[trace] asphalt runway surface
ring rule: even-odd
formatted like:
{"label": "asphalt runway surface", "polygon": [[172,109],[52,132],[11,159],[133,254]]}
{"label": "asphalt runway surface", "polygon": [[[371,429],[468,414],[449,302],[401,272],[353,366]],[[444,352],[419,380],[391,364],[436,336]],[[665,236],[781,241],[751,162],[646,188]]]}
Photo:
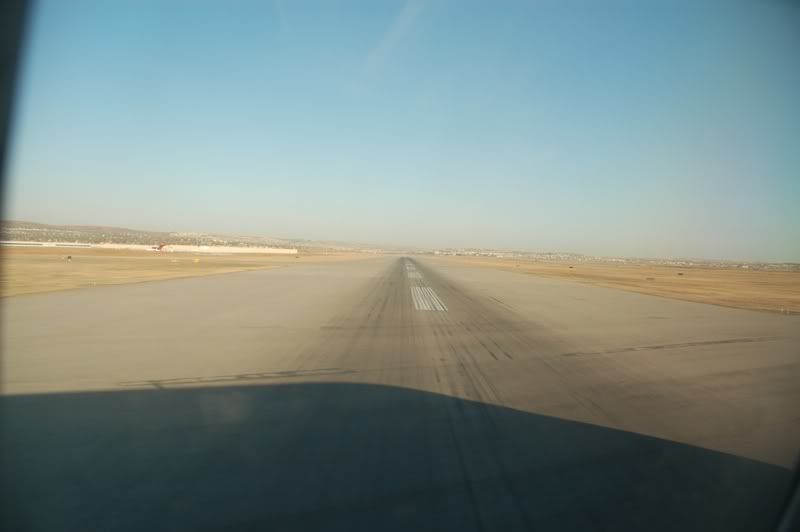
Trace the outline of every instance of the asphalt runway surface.
{"label": "asphalt runway surface", "polygon": [[432,258],[381,257],[373,259],[17,297],[3,300],[1,429],[2,488],[0,528],[7,530],[773,530],[785,503],[800,442],[800,321],[798,317],[723,308],[462,265]]}

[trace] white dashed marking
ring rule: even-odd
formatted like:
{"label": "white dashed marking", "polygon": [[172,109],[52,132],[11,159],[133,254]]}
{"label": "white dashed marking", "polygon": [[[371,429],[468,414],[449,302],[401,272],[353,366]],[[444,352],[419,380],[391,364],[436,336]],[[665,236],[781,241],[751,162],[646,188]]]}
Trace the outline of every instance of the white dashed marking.
{"label": "white dashed marking", "polygon": [[448,308],[432,288],[423,285],[423,277],[421,273],[417,271],[416,267],[411,261],[404,261],[404,264],[408,279],[412,279],[411,286],[411,292],[414,305],[416,310],[437,311],[447,312]]}
{"label": "white dashed marking", "polygon": [[448,308],[435,292],[432,288],[423,286],[412,286],[411,289],[412,297],[416,310],[441,311],[447,312]]}

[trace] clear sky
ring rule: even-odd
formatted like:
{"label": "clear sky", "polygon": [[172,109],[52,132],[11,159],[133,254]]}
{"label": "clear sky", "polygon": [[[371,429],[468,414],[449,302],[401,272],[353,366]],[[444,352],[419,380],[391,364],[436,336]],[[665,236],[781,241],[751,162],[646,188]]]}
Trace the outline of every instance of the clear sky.
{"label": "clear sky", "polygon": [[144,229],[212,231],[434,247],[465,246],[571,251],[595,254],[800,261],[800,3],[773,1],[601,2],[545,1],[290,1],[40,0],[34,14],[21,80],[4,213],[6,218],[53,223],[113,225]]}

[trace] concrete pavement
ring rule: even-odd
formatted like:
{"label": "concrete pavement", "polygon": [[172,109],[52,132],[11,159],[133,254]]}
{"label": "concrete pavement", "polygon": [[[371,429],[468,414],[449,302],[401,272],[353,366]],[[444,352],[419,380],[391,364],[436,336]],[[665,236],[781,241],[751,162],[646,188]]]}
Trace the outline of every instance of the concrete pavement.
{"label": "concrete pavement", "polygon": [[773,525],[782,505],[800,439],[797,414],[800,356],[797,318],[714,307],[441,262],[433,258],[388,258],[11,298],[4,302],[2,429],[3,519],[15,529],[57,530],[300,529],[606,529],[757,530]]}

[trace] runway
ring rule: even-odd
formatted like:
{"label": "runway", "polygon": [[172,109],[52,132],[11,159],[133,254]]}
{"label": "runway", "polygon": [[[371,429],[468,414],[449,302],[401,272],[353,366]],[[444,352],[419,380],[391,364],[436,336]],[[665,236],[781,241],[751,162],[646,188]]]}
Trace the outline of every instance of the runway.
{"label": "runway", "polygon": [[459,265],[426,257],[384,257],[375,259],[9,298],[3,304],[2,528],[25,530],[250,530],[445,530],[579,530],[594,529],[767,530],[777,522],[800,443],[800,320],[796,317],[731,309]]}

